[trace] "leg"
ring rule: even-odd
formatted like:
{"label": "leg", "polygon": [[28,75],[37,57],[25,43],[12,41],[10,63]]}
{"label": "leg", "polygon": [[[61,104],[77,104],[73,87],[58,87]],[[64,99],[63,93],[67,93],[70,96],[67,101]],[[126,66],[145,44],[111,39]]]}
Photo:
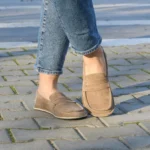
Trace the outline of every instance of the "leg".
{"label": "leg", "polygon": [[42,10],[41,15],[41,24],[39,32],[38,43],[38,50],[36,62],[34,66],[37,71],[39,72],[39,85],[38,89],[36,93],[35,104],[34,109],[47,112],[53,115],[58,118],[67,119],[74,119],[86,117],[87,115],[86,111],[78,104],[67,97],[62,93],[58,91],[57,86],[59,75],[63,73],[62,69],[65,59],[66,54],[68,49],[69,41],[60,23],[60,20],[58,16],[55,8],[51,0],[43,0]]}
{"label": "leg", "polygon": [[109,115],[113,112],[114,108],[114,103],[111,91],[110,84],[109,86],[107,75],[108,77],[107,70],[107,61],[102,47],[100,46],[102,39],[99,34],[97,30],[95,13],[93,7],[92,0],[53,0],[63,28],[72,46],[75,50],[76,53],[84,55],[83,56],[83,69],[84,69],[83,73],[83,77],[82,100],[85,107],[90,111],[92,115],[97,116],[105,116]]}
{"label": "leg", "polygon": [[40,73],[39,76],[39,86],[38,90],[41,95],[48,99],[49,95],[57,90],[57,83],[59,76],[59,75],[63,73],[63,70],[62,70],[69,43],[69,41],[62,28],[60,24],[60,21],[57,15],[55,8],[53,4],[50,0],[44,0],[43,2],[41,14],[41,22],[38,39],[38,49],[37,58],[35,66],[36,70]]}
{"label": "leg", "polygon": [[76,53],[84,55],[91,53],[96,50],[99,46],[102,40],[102,39],[97,30],[95,14],[93,7],[93,5],[92,0],[52,0],[54,3],[59,17],[61,21],[61,24],[70,42]]}

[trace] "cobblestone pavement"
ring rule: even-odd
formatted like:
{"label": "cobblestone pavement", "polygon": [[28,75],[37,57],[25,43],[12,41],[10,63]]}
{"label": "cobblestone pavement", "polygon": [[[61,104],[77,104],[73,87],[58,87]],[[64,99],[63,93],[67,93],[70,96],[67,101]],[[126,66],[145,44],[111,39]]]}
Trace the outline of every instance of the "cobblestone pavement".
{"label": "cobblestone pavement", "polygon": [[[109,66],[109,78],[115,99],[116,109],[112,116],[102,118],[98,118],[89,116],[88,118],[80,120],[74,120],[70,121],[57,119],[49,114],[42,112],[33,110],[35,94],[38,84],[38,73],[34,70],[33,66],[35,62],[36,54],[36,47],[34,48],[0,49],[0,150],[25,150],[29,149],[36,150],[54,150],[52,149],[61,150],[150,150],[150,45],[144,45],[114,47],[104,47],[107,54]],[[82,56],[76,54],[71,50],[69,50],[64,66],[64,73],[60,78],[58,88],[65,94],[76,101],[81,102],[82,70]]]}

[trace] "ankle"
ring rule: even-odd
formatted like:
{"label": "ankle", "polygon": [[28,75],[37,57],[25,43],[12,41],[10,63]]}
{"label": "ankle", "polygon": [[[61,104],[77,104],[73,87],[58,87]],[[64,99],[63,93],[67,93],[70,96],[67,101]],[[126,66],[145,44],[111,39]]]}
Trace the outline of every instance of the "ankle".
{"label": "ankle", "polygon": [[96,51],[93,52],[89,54],[83,56],[83,60],[84,64],[90,65],[91,64],[99,63],[99,61],[103,56],[103,48],[100,46],[99,46]]}
{"label": "ankle", "polygon": [[48,90],[48,89],[41,88],[43,89],[39,88],[37,90],[39,94],[43,97],[48,100],[50,95],[57,91],[59,90],[54,88]]}

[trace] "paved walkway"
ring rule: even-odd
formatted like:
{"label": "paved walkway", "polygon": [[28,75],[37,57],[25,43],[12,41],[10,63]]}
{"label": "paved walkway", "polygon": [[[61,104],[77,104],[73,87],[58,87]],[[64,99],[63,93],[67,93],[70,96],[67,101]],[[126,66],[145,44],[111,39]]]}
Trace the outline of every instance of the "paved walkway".
{"label": "paved walkway", "polygon": [[[108,57],[109,69],[109,77],[115,98],[116,108],[114,114],[111,116],[103,118],[98,118],[89,116],[88,118],[81,120],[66,121],[57,119],[46,113],[33,110],[35,92],[38,85],[38,75],[33,68],[33,64],[35,63],[36,53],[36,48],[0,49],[0,150],[25,150],[29,149],[36,150],[113,150],[150,150],[150,45],[137,45],[135,46],[108,47],[104,47]],[[68,52],[64,67],[64,73],[59,80],[59,89],[65,94],[73,99],[75,99],[79,102],[81,102],[82,68],[81,56],[75,55],[72,51]]]}

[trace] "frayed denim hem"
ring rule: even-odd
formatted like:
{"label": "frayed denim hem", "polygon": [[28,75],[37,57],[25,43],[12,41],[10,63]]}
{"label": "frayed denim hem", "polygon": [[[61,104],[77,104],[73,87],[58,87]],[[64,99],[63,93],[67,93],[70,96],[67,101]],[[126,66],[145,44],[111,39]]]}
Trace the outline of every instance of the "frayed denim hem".
{"label": "frayed denim hem", "polygon": [[34,65],[35,72],[36,71],[39,73],[52,74],[58,75],[63,74],[63,71],[55,71],[47,70],[39,67],[35,67]]}
{"label": "frayed denim hem", "polygon": [[85,52],[77,51],[73,46],[74,51],[76,54],[85,55],[89,54],[97,50],[97,49],[101,43],[102,41],[102,39],[100,39],[97,43],[97,44],[93,46],[93,47],[89,49],[84,51]]}

